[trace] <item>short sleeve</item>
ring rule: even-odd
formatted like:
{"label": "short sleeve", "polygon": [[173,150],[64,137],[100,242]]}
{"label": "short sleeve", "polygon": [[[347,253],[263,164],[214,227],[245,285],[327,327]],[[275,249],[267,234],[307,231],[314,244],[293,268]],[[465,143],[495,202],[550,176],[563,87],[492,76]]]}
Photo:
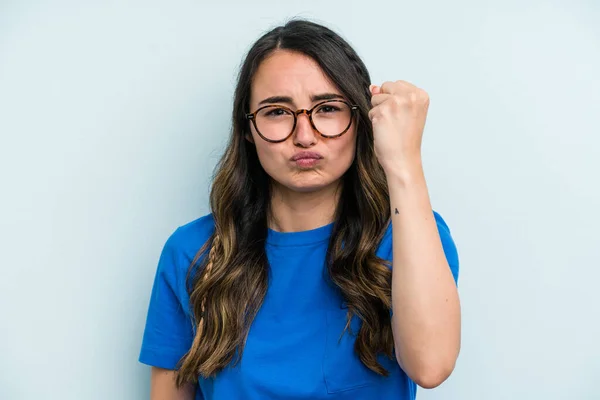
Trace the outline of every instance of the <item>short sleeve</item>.
{"label": "short sleeve", "polygon": [[[445,221],[440,214],[434,211],[434,216],[445,255],[456,284],[458,283],[459,269],[459,259],[456,245],[453,239],[449,228]],[[381,258],[391,263],[393,256],[392,227],[390,223],[377,251],[377,255]]]}
{"label": "short sleeve", "polygon": [[459,259],[458,254],[457,247],[452,236],[449,228],[445,221],[440,214],[434,211],[434,214],[443,249],[448,263],[455,281],[455,283],[458,283],[459,271]]}
{"label": "short sleeve", "polygon": [[185,290],[186,266],[179,266],[179,248],[176,231],[167,241],[162,251],[156,272],[150,299],[139,359],[141,363],[165,369],[176,369],[177,364],[190,347],[193,339],[193,330],[190,318],[187,311],[188,305],[187,296]]}

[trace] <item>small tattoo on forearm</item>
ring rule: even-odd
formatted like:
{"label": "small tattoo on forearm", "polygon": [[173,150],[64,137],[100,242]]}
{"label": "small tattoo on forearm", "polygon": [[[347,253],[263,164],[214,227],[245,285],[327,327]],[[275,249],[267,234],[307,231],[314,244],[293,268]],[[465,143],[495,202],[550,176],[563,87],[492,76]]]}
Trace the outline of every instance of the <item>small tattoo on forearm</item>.
{"label": "small tattoo on forearm", "polygon": [[395,208],[395,213],[396,215],[400,213],[399,212],[397,208]]}

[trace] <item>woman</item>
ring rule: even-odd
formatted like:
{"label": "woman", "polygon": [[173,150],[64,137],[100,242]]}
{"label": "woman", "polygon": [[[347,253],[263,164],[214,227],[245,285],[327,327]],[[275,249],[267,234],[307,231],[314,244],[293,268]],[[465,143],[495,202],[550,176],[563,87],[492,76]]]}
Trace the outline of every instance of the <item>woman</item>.
{"label": "woman", "polygon": [[234,102],[232,135],[214,179],[210,200],[212,213],[177,229],[166,243],[160,259],[149,308],[140,361],[152,366],[151,399],[397,399],[415,399],[416,384],[429,389],[441,384],[453,370],[460,346],[460,308],[456,285],[459,257],[445,221],[431,208],[421,162],[420,145],[428,107],[428,94],[403,80],[372,86],[365,65],[345,40],[324,26],[296,19],[263,35],[251,48],[240,71]]}

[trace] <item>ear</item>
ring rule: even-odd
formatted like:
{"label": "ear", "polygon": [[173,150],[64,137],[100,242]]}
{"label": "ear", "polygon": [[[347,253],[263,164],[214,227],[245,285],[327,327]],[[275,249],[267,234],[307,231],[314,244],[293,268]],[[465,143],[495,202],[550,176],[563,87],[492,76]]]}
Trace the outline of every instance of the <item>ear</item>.
{"label": "ear", "polygon": [[245,135],[245,139],[249,141],[250,143],[254,144],[254,140],[251,133],[249,132],[248,131]]}

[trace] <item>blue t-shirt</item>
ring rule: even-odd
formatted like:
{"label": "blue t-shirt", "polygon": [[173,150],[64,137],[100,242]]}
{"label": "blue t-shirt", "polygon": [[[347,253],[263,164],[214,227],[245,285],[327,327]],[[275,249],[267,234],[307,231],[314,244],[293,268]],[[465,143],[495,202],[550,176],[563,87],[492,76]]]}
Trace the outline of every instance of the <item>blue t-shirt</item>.
{"label": "blue t-shirt", "polygon": [[[395,360],[382,356],[378,360],[390,373],[389,377],[381,377],[363,365],[354,351],[354,338],[347,331],[339,341],[346,323],[346,308],[338,291],[325,281],[323,273],[326,251],[333,224],[302,232],[283,233],[269,230],[266,245],[266,251],[270,266],[269,286],[263,303],[251,326],[242,358],[237,365],[225,368],[215,378],[199,380],[196,399],[258,400],[273,399],[327,399],[378,400],[382,399],[411,400],[416,397],[416,385],[401,369]],[[167,369],[175,369],[177,363],[190,347],[193,337],[186,281],[189,266],[198,251],[214,230],[214,222],[210,214],[178,228],[166,242],[159,261],[151,297],[139,360],[145,364]],[[448,227],[440,215],[434,212],[443,247],[455,280],[458,280],[458,254]],[[390,225],[377,250],[377,256],[392,261],[392,234]],[[357,332],[361,321],[355,316],[352,322],[352,332]]]}

